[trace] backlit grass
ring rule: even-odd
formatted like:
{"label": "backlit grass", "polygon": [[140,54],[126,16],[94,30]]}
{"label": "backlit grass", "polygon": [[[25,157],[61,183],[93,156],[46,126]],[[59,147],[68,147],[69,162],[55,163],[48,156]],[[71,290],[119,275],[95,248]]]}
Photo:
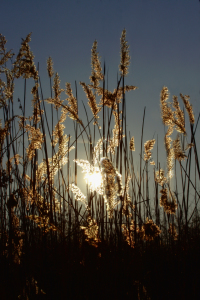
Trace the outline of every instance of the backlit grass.
{"label": "backlit grass", "polygon": [[[0,287],[3,299],[34,299],[38,297],[49,299],[89,299],[93,297],[120,299],[196,299],[199,295],[198,287],[199,261],[200,223],[198,206],[199,200],[199,182],[200,174],[196,134],[199,117],[195,119],[189,96],[180,94],[180,99],[174,95],[170,103],[168,87],[163,87],[160,97],[161,118],[165,127],[164,145],[166,150],[166,169],[161,169],[159,159],[151,154],[156,145],[156,139],[143,140],[143,135],[145,112],[141,121],[141,145],[135,145],[133,133],[127,132],[126,119],[126,92],[134,93],[136,86],[124,84],[130,63],[129,47],[124,29],[120,41],[121,60],[119,66],[119,80],[113,93],[105,88],[105,64],[102,69],[96,40],[92,47],[90,84],[80,82],[88,102],[88,109],[84,104],[78,103],[77,89],[73,92],[70,83],[65,83],[65,89],[61,89],[59,74],[54,72],[52,58],[47,59],[47,69],[50,85],[50,94],[46,98],[42,92],[42,83],[29,45],[31,33],[23,40],[17,56],[6,50],[6,39],[0,35],[0,90],[1,125],[0,130],[0,236],[1,282]],[[14,90],[20,79],[24,81],[23,99],[16,98]],[[138,170],[132,157],[136,147],[141,149],[137,162]],[[66,119],[71,119],[73,132],[67,132]],[[28,103],[27,96],[31,91],[32,101]],[[81,112],[85,111],[85,118],[81,119]],[[33,86],[28,92],[29,81]]]}

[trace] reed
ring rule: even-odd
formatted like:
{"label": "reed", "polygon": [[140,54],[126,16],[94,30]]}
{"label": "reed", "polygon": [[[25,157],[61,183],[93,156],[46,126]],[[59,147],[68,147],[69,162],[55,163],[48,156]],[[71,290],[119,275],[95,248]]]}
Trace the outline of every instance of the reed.
{"label": "reed", "polygon": [[[92,47],[90,84],[80,82],[88,101],[88,109],[83,105],[85,116],[84,120],[80,119],[80,104],[78,100],[77,86],[74,97],[70,82],[65,84],[65,89],[60,88],[60,79],[58,73],[54,74],[52,57],[47,59],[47,69],[50,85],[50,97],[44,97],[38,69],[34,63],[34,57],[29,45],[31,38],[31,33],[23,40],[17,56],[6,50],[6,39],[0,34],[0,90],[0,106],[2,119],[0,126],[0,231],[1,287],[3,299],[30,299],[34,297],[62,299],[67,295],[73,299],[90,299],[96,292],[100,297],[110,296],[134,299],[167,299],[160,290],[168,288],[169,293],[166,297],[182,298],[190,292],[190,298],[195,299],[199,294],[197,277],[191,275],[191,279],[186,279],[186,275],[190,270],[189,263],[198,272],[199,259],[200,223],[198,204],[200,196],[198,189],[200,174],[196,135],[199,117],[195,120],[189,96],[180,94],[184,107],[183,111],[176,95],[171,104],[168,100],[170,91],[164,86],[160,95],[161,118],[166,129],[164,138],[167,168],[163,171],[157,158],[152,156],[152,151],[159,139],[143,140],[145,109],[142,124],[138,174],[133,156],[136,147],[134,137],[127,133],[126,118],[126,92],[134,91],[137,87],[124,84],[130,62],[129,47],[124,29],[121,36],[121,59],[119,67],[119,78],[116,89],[112,92],[105,88],[106,66],[102,69],[96,40]],[[19,79],[24,81],[23,101],[18,99],[21,115],[15,114],[16,102],[14,87]],[[27,85],[28,81],[32,81],[32,115],[28,114]],[[66,134],[65,123],[67,118],[72,119],[74,131]],[[78,158],[79,140],[84,150]],[[86,189],[82,191],[79,182],[85,182]],[[185,131],[188,123],[190,127],[190,132]],[[62,100],[64,91],[68,99]],[[164,276],[162,282],[158,272]],[[87,278],[91,282],[88,287]],[[13,288],[9,289],[10,281]]]}

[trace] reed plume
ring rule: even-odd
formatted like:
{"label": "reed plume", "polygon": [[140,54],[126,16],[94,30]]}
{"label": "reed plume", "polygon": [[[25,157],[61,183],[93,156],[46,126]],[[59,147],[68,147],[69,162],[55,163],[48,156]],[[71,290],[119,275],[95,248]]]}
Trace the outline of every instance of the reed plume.
{"label": "reed plume", "polygon": [[122,32],[121,38],[120,43],[121,41],[121,51],[120,53],[121,57],[121,61],[119,66],[119,70],[120,70],[122,76],[126,76],[128,73],[128,68],[130,64],[129,46],[126,40],[126,32],[125,28]]}
{"label": "reed plume", "polygon": [[164,171],[163,169],[159,169],[159,170],[155,172],[155,180],[158,184],[162,186],[166,183],[167,183],[167,179],[164,175]]}
{"label": "reed plume", "polygon": [[12,71],[16,79],[22,76],[22,77],[27,79],[32,77],[33,78],[36,80],[38,79],[38,73],[35,66],[34,61],[34,56],[31,50],[30,49],[29,43],[31,40],[31,34],[33,33],[29,33],[25,39],[22,39],[22,41],[20,49],[15,61],[13,65],[13,69]]}
{"label": "reed plume", "polygon": [[147,241],[153,241],[161,232],[161,231],[157,225],[153,222],[153,220],[147,218],[145,223],[142,226],[142,228],[139,233],[141,237],[141,238]]}
{"label": "reed plume", "polygon": [[[66,90],[65,92],[68,96],[68,98],[66,100],[68,101],[70,110],[69,113],[70,111],[70,116],[68,116],[72,119],[77,120],[78,114],[78,110],[77,99],[73,96],[72,92],[71,85],[70,83],[66,83],[65,86],[66,86]],[[76,118],[73,116],[77,116]]]}
{"label": "reed plume", "polygon": [[[74,97],[70,83],[66,82],[64,91],[60,86],[60,79],[58,72],[54,74],[52,57],[47,58],[47,69],[50,82],[50,90],[51,96],[45,102],[52,104],[52,127],[49,126],[46,104],[39,96],[42,88],[33,60],[34,56],[29,47],[31,33],[22,42],[19,54],[12,65],[12,52],[5,49],[6,39],[0,35],[0,102],[3,119],[0,123],[0,244],[1,268],[24,275],[23,280],[18,284],[14,296],[8,293],[7,299],[23,298],[27,299],[43,293],[39,283],[35,279],[35,273],[47,288],[47,297],[53,294],[55,298],[62,299],[63,295],[59,288],[59,282],[69,282],[69,289],[76,275],[80,273],[80,283],[84,277],[90,280],[95,273],[98,279],[103,276],[105,283],[113,277],[108,268],[129,265],[134,275],[124,272],[124,266],[118,273],[132,282],[138,278],[146,280],[146,275],[154,272],[149,261],[163,261],[162,253],[175,254],[178,260],[177,250],[182,248],[180,264],[186,248],[198,251],[199,227],[198,204],[199,194],[197,189],[199,168],[195,137],[196,127],[193,132],[194,114],[188,96],[180,94],[189,117],[192,136],[191,143],[187,143],[186,128],[187,123],[177,97],[173,95],[173,103],[168,102],[169,90],[163,86],[160,97],[161,117],[166,129],[164,144],[167,155],[167,170],[162,169],[157,155],[157,167],[148,169],[149,164],[156,165],[152,158],[152,150],[155,144],[155,139],[144,142],[144,153],[142,153],[143,137],[143,126],[142,128],[140,162],[138,175],[136,169],[136,163],[131,151],[135,151],[135,143],[133,135],[129,140],[126,131],[125,93],[137,89],[124,83],[130,62],[129,49],[124,28],[121,38],[121,60],[119,68],[121,76],[116,89],[110,92],[105,86],[96,40],[92,47],[90,84],[80,83],[86,95],[92,114],[92,119],[87,114],[83,121],[78,118],[78,96]],[[15,115],[15,106],[14,81],[20,77],[24,77],[24,106],[18,98],[22,116]],[[29,77],[34,82],[31,91],[31,116],[26,116],[25,106]],[[71,134],[65,134],[71,127],[65,128],[67,117],[74,121],[75,139],[71,145]],[[71,166],[72,161],[70,151],[74,148],[72,144],[76,144],[75,159],[75,175]],[[86,189],[82,191],[77,184],[77,176],[85,180]],[[80,159],[78,155],[80,136],[86,153],[81,152]],[[56,273],[56,283],[55,293],[50,293],[54,288],[54,284],[50,287],[48,282],[55,282]],[[14,286],[17,276],[12,275],[10,284]],[[53,107],[57,113],[57,123],[53,119]],[[125,285],[125,298],[129,293],[129,285]],[[194,146],[194,150],[186,156],[186,150]],[[70,297],[78,299],[73,288]],[[32,296],[31,281],[36,291]],[[62,99],[62,91],[67,95],[67,99]],[[94,119],[94,124],[98,124],[98,128],[90,126]],[[94,276],[91,280],[94,288],[96,280]],[[82,174],[77,171],[77,166],[82,168]],[[100,130],[101,121],[103,125],[103,135]],[[145,299],[144,294],[140,290],[140,297]],[[154,186],[150,184],[152,173]],[[142,268],[144,276],[137,271]],[[48,139],[51,143],[52,147],[48,147]],[[90,298],[86,288],[86,294],[86,298]],[[191,160],[195,152],[195,161]],[[0,282],[6,282],[2,276]],[[175,175],[174,182],[170,179]],[[140,288],[144,287],[141,281]],[[84,136],[88,137],[87,143]],[[103,116],[100,120],[101,111]],[[174,138],[176,131],[178,135]]]}
{"label": "reed plume", "polygon": [[115,120],[115,125],[113,131],[112,129],[113,135],[113,136],[109,141],[109,143],[107,149],[107,153],[111,152],[113,155],[115,152],[115,148],[119,146],[120,140],[125,136],[121,135],[123,134],[121,125],[122,119],[120,119],[120,116],[122,112],[113,111],[113,113]]}
{"label": "reed plume", "polygon": [[4,69],[4,66],[6,62],[12,58],[15,54],[11,51],[13,50],[6,51],[6,47],[5,46],[7,42],[6,38],[1,33],[0,36],[0,57],[1,55],[0,62],[0,67],[1,73]]}
{"label": "reed plume", "polygon": [[69,188],[75,195],[75,200],[78,201],[82,202],[84,204],[87,209],[89,209],[87,202],[85,199],[86,199],[86,197],[81,191],[75,184],[71,184],[70,183]]}
{"label": "reed plume", "polygon": [[134,248],[135,247],[134,232],[135,229],[138,234],[139,232],[139,226],[138,228],[135,224],[135,221],[133,220],[132,219],[129,227],[129,230],[125,224],[121,224],[123,225],[121,226],[123,231],[122,231],[125,238],[125,240],[131,248]]}
{"label": "reed plume", "polygon": [[114,167],[111,161],[106,157],[105,157],[101,159],[100,164],[103,182],[104,194],[104,198],[107,208],[109,218],[113,218],[113,212],[115,207],[120,203],[119,196],[121,196],[123,191],[122,184],[121,174],[119,174],[117,170]]}
{"label": "reed plume", "polygon": [[135,147],[134,138],[133,136],[130,141],[129,148],[131,151],[135,151]]}
{"label": "reed plume", "polygon": [[92,52],[91,57],[91,64],[92,70],[90,78],[91,84],[92,82],[91,88],[92,86],[95,90],[98,87],[100,82],[98,81],[102,81],[104,77],[102,73],[101,63],[100,60],[99,53],[97,51],[97,41],[95,40],[93,44],[91,52]]}
{"label": "reed plume", "polygon": [[96,101],[96,98],[95,93],[94,95],[92,91],[84,82],[80,82],[81,87],[82,86],[85,93],[88,99],[88,104],[91,109],[92,112],[95,119],[94,125],[97,124],[97,119],[99,118],[98,114],[100,110]]}
{"label": "reed plume", "polygon": [[47,60],[47,68],[48,74],[50,78],[53,77],[54,73],[53,66],[53,62],[51,57],[50,56]]}
{"label": "reed plume", "polygon": [[144,147],[145,149],[144,160],[147,161],[151,158],[151,151],[153,148],[155,143],[155,139],[151,139],[153,140],[150,140],[146,142],[145,141]]}
{"label": "reed plume", "polygon": [[185,160],[187,157],[184,152],[181,148],[180,141],[180,136],[178,135],[176,139],[173,141],[174,157],[176,159],[180,161],[183,160]]}
{"label": "reed plume", "polygon": [[161,195],[160,202],[160,206],[163,207],[165,212],[169,214],[175,214],[177,207],[178,207],[176,201],[174,194],[171,191],[170,196],[171,197],[168,197],[168,193],[167,188],[162,188],[160,191]]}
{"label": "reed plume", "polygon": [[191,124],[194,124],[195,120],[193,111],[192,106],[189,101],[190,97],[191,96],[185,95],[185,96],[181,94],[180,95],[181,97],[185,106],[187,112],[189,116],[189,120]]}
{"label": "reed plume", "polygon": [[86,227],[85,226],[81,226],[81,229],[84,230],[85,236],[86,234],[86,241],[91,245],[95,247],[98,247],[98,244],[102,241],[99,239],[98,232],[98,228],[99,228],[97,224],[95,219],[93,219],[89,216],[88,215],[87,222],[88,223]]}

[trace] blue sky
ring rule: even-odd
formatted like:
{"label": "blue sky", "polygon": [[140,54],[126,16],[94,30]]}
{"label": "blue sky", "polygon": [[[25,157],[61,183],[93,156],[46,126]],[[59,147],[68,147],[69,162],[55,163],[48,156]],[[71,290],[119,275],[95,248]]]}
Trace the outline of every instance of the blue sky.
{"label": "blue sky", "polygon": [[[144,136],[144,141],[159,136],[159,146],[163,146],[164,130],[160,116],[160,109],[159,98],[161,89],[164,85],[168,87],[171,95],[190,94],[196,118],[198,116],[200,105],[200,2],[196,0],[83,0],[59,0],[55,1],[35,0],[23,1],[1,0],[1,15],[0,24],[1,32],[7,39],[7,49],[12,48],[17,55],[21,42],[21,38],[25,38],[28,33],[32,31],[31,49],[35,56],[35,63],[40,63],[40,75],[45,99],[49,97],[49,83],[46,68],[46,60],[50,55],[53,59],[55,71],[59,73],[63,89],[65,82],[71,82],[74,93],[75,82],[83,81],[89,84],[91,48],[95,38],[98,42],[98,49],[102,63],[105,62],[108,73],[108,86],[111,91],[116,87],[117,74],[120,61],[120,38],[122,30],[126,28],[128,41],[130,48],[131,64],[129,70],[129,74],[126,79],[126,84],[136,85],[138,90],[130,92],[127,96],[127,128],[135,137],[136,149],[140,147],[141,126],[144,107],[146,107],[146,112]],[[79,101],[88,102],[80,87],[78,87]],[[18,97],[23,98],[23,91],[18,90],[16,82],[16,102]],[[63,99],[67,98],[64,94]]]}

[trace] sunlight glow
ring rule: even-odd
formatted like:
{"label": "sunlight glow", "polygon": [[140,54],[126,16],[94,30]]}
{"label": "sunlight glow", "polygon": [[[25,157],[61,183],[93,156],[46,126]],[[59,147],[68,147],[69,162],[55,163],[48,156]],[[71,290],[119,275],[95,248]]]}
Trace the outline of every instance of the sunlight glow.
{"label": "sunlight glow", "polygon": [[94,171],[95,172],[90,173],[86,173],[84,177],[87,183],[92,191],[97,190],[101,187],[102,183],[102,177],[100,172],[96,167]]}

